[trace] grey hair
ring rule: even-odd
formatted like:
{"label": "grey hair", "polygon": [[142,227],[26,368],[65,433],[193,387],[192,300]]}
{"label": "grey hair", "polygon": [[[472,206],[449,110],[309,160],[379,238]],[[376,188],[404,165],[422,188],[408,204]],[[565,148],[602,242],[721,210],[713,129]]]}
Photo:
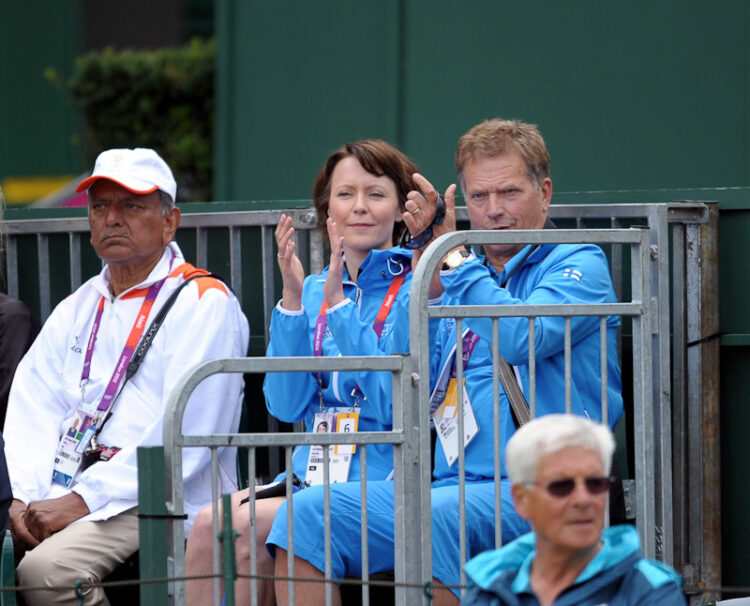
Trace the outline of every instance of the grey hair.
{"label": "grey hair", "polygon": [[568,414],[550,414],[533,419],[518,429],[508,442],[505,452],[505,462],[509,478],[513,484],[533,483],[538,477],[540,459],[546,455],[556,453],[566,448],[577,447],[593,451],[600,455],[605,475],[609,475],[615,446],[613,434],[607,426],[576,415]]}
{"label": "grey hair", "polygon": [[162,190],[158,190],[160,196],[161,204],[161,214],[164,216],[170,212],[171,210],[175,208],[175,202],[170,195]]}

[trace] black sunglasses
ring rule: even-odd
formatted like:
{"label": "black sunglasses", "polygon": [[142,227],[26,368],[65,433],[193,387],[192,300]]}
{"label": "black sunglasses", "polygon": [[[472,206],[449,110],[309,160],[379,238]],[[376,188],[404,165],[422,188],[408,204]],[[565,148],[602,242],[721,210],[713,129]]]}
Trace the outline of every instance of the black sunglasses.
{"label": "black sunglasses", "polygon": [[[556,480],[549,482],[534,482],[532,484],[544,487],[551,496],[559,498],[563,498],[569,496],[574,490],[576,483],[576,479],[572,478],[563,478],[565,479]],[[589,494],[594,495],[598,495],[608,491],[612,482],[612,478],[603,476],[601,477],[587,477],[582,479]]]}

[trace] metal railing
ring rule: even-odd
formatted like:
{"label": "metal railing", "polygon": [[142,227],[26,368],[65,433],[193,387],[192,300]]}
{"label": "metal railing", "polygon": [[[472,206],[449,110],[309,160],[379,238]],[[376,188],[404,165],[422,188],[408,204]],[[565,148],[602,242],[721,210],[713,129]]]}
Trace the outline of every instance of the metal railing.
{"label": "metal railing", "polygon": [[[552,205],[549,210],[550,217],[565,227],[618,229],[638,225],[643,227],[648,241],[638,259],[650,265],[648,290],[641,282],[641,293],[650,292],[640,305],[650,310],[650,326],[641,321],[633,335],[645,343],[634,376],[633,401],[651,399],[652,406],[634,416],[635,474],[649,475],[648,486],[654,487],[651,500],[636,491],[636,518],[653,556],[673,564],[682,574],[692,602],[718,597],[721,578],[719,508],[718,389],[718,333],[718,305],[715,295],[718,278],[717,241],[718,210],[715,204],[694,202],[664,204]],[[226,232],[229,281],[245,305],[250,305],[248,269],[261,266],[263,287],[261,294],[264,340],[268,341],[268,322],[279,288],[275,271],[273,229],[282,211],[250,211],[246,212],[183,214],[179,237],[195,252],[189,260],[209,268],[216,252],[209,244],[212,232]],[[80,243],[89,230],[85,218],[5,222],[3,229],[7,237],[6,271],[9,294],[17,296],[29,290],[29,281],[38,284],[39,311],[44,319],[61,296],[49,287],[62,261],[70,291],[81,283],[84,271],[91,272],[90,251]],[[306,210],[291,210],[300,239],[299,253],[308,272],[318,272],[325,263],[323,239],[314,226],[314,212]],[[614,245],[607,250],[618,300],[632,297],[634,285],[626,278],[634,260]],[[36,271],[31,274],[19,250],[28,250],[29,239],[35,240]],[[456,212],[460,223],[466,224],[466,210],[460,207]],[[255,233],[253,242],[248,246],[247,232]],[[64,253],[60,254],[60,239],[65,240]],[[634,357],[620,352],[623,362]],[[651,387],[638,382],[647,376]],[[628,336],[623,330],[623,345],[628,345]],[[262,327],[255,323],[254,334]]]}

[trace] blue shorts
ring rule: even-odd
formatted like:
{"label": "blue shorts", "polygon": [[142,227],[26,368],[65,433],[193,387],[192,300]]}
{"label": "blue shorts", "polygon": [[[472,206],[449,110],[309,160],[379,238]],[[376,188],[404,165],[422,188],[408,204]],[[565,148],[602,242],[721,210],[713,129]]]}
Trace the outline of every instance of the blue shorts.
{"label": "blue shorts", "polygon": [[[361,550],[361,484],[357,482],[333,484],[330,489],[331,507],[331,569],[333,578],[361,577],[362,573]],[[432,514],[432,546],[433,576],[444,584],[458,585],[460,581],[459,522],[458,485],[434,485],[431,492]],[[394,526],[393,483],[389,481],[372,481],[367,484],[368,538],[369,574],[394,570]],[[316,486],[301,491],[293,496],[294,530],[294,555],[307,561],[320,570],[325,571],[324,546],[324,491],[322,486]],[[494,482],[466,482],[467,561],[482,551],[494,548]],[[529,525],[516,514],[512,504],[509,481],[502,480],[502,539],[504,544],[530,530]],[[277,512],[266,546],[273,557],[276,546],[288,551],[287,532],[287,504],[283,503]]]}

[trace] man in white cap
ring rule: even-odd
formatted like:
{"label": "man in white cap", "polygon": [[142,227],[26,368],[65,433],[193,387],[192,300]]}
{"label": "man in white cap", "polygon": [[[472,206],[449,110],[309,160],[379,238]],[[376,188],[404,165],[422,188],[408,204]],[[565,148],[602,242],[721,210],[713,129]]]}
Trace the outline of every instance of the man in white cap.
{"label": "man in white cap", "polygon": [[[106,262],[105,268],[57,306],[19,366],[12,385],[4,433],[13,494],[10,525],[18,554],[24,554],[16,570],[21,586],[71,586],[78,580],[97,583],[138,549],[136,448],[161,443],[165,408],[176,382],[186,370],[207,359],[246,356],[249,336],[248,324],[230,288],[187,263],[174,239],[181,213],[175,205],[176,183],[166,162],[151,149],[114,149],[100,153],[91,176],[79,184],[78,191],[87,190],[91,242],[98,256]],[[241,375],[216,375],[200,383],[188,403],[182,431],[187,434],[229,433],[237,429],[244,385]],[[195,515],[211,499],[210,460],[207,449],[187,449],[184,456],[186,531]],[[24,591],[27,604],[79,604],[74,591]],[[234,483],[234,453],[226,449],[218,457],[223,482],[229,488]],[[109,604],[102,589],[89,589],[86,604]],[[144,356],[140,357],[160,311],[169,307]]]}

